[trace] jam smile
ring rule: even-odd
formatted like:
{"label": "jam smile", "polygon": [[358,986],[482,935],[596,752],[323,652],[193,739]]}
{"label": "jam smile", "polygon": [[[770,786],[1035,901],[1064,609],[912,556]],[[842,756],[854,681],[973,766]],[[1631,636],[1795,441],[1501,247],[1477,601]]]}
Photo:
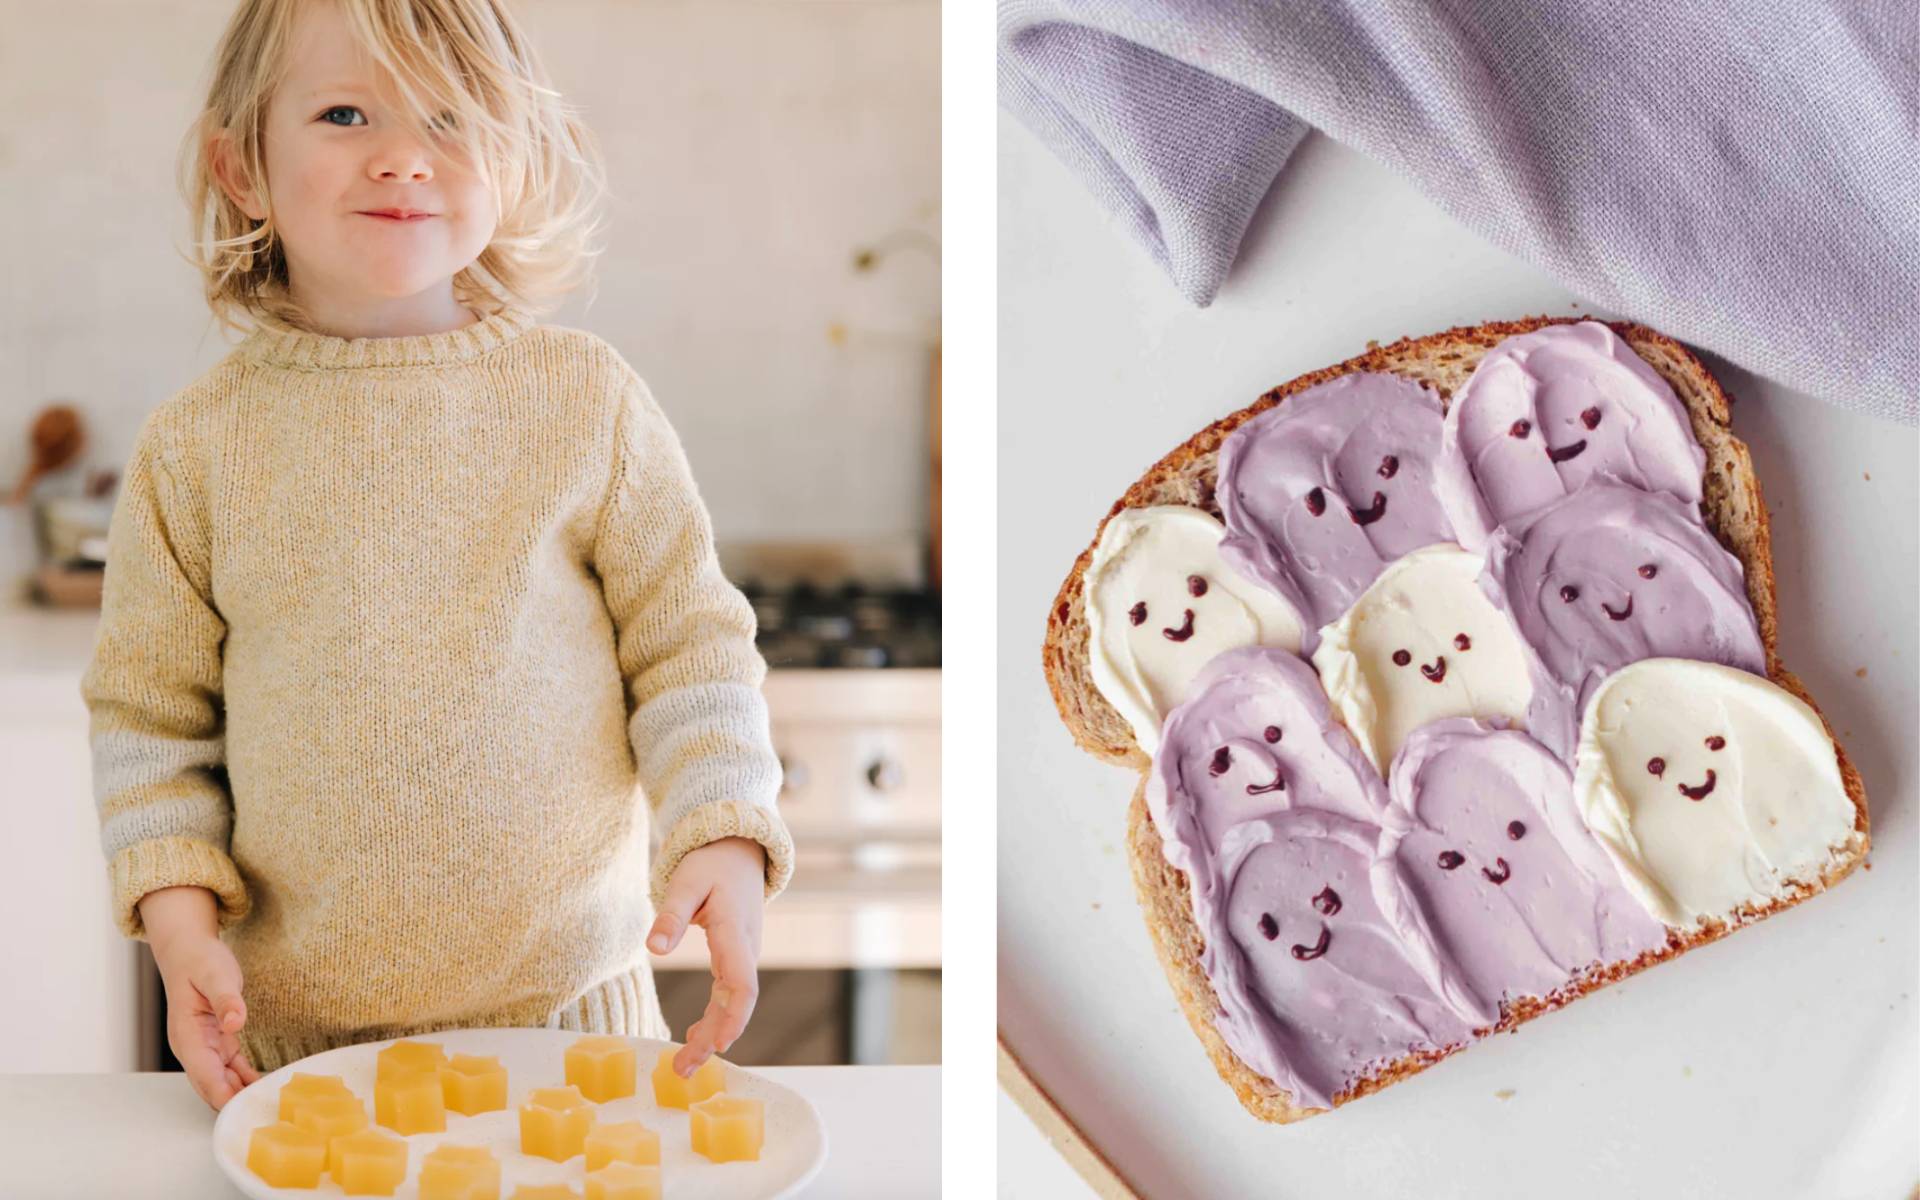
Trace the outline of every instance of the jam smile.
{"label": "jam smile", "polygon": [[1438,656],[1433,665],[1422,664],[1420,668],[1421,674],[1428,680],[1437,684],[1444,680],[1446,673],[1446,659],[1442,656]]}
{"label": "jam smile", "polygon": [[1679,791],[1688,798],[1695,801],[1700,801],[1713,791],[1716,781],[1716,776],[1714,770],[1708,769],[1705,782],[1697,787],[1691,787],[1682,783],[1678,785]]}
{"label": "jam smile", "polygon": [[1629,594],[1625,608],[1617,612],[1603,601],[1602,607],[1608,617],[1615,621],[1623,620],[1631,616],[1633,609],[1633,596]]}
{"label": "jam smile", "polygon": [[1193,610],[1187,608],[1184,612],[1184,623],[1178,628],[1163,628],[1161,632],[1168,640],[1176,642],[1184,642],[1194,635],[1194,615]]}
{"label": "jam smile", "polygon": [[1570,460],[1583,452],[1587,444],[1584,438],[1566,446],[1557,448],[1547,447],[1547,454],[1550,460],[1556,464]]}

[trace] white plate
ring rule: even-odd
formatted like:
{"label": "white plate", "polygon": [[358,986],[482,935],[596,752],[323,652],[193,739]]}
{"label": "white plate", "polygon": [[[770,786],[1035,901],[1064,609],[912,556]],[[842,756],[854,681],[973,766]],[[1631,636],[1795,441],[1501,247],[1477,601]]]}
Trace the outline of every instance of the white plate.
{"label": "white plate", "polygon": [[[764,1101],[765,1141],[759,1161],[716,1164],[691,1151],[688,1112],[654,1104],[649,1075],[660,1051],[675,1043],[634,1037],[638,1060],[637,1095],[597,1105],[601,1121],[640,1121],[661,1134],[663,1191],[679,1200],[769,1200],[792,1196],[819,1172],[826,1158],[826,1131],[817,1110],[804,1096],[733,1064],[725,1065],[727,1092]],[[510,1196],[516,1185],[563,1182],[584,1195],[584,1157],[560,1163],[520,1153],[518,1109],[532,1088],[564,1085],[564,1050],[583,1035],[572,1031],[540,1029],[470,1029],[423,1035],[410,1040],[438,1043],[450,1054],[497,1056],[508,1073],[507,1109],[471,1116],[448,1112],[446,1132],[410,1135],[407,1177],[393,1195],[400,1200],[417,1197],[417,1178],[424,1156],[441,1143],[488,1146],[502,1165],[502,1197]],[[248,1197],[277,1198],[345,1195],[337,1183],[324,1174],[316,1190],[268,1187],[245,1163],[252,1131],[277,1120],[280,1089],[295,1072],[339,1075],[372,1112],[377,1053],[392,1040],[333,1049],[278,1069],[244,1089],[220,1111],[213,1132],[214,1155],[222,1170]]]}

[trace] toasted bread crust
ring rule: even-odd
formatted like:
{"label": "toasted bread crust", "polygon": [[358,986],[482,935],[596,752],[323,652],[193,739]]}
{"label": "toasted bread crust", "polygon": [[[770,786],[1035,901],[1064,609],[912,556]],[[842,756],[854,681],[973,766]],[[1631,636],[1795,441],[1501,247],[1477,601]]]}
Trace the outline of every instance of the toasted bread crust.
{"label": "toasted bread crust", "polygon": [[[1384,371],[1432,385],[1447,405],[1486,352],[1506,337],[1583,319],[1541,317],[1453,329],[1374,348],[1345,362],[1300,376],[1208,426],[1152,466],[1112,507],[1063,583],[1049,612],[1042,662],[1057,708],[1077,744],[1104,760],[1133,768],[1140,774],[1127,815],[1127,848],[1136,891],[1158,957],[1185,1014],[1217,1070],[1251,1114],[1285,1124],[1325,1110],[1299,1108],[1287,1093],[1240,1062],[1214,1027],[1218,1005],[1200,960],[1205,941],[1194,921],[1186,876],[1167,864],[1143,799],[1151,758],[1137,746],[1126,722],[1096,690],[1088,670],[1084,578],[1107,520],[1122,509],[1157,504],[1188,504],[1221,515],[1213,491],[1218,450],[1227,435],[1248,419],[1309,387],[1355,371]],[[1745,568],[1746,585],[1766,651],[1769,678],[1820,712],[1804,685],[1780,663],[1768,516],[1746,446],[1731,433],[1731,399],[1689,349],[1653,329],[1627,322],[1606,323],[1673,388],[1685,405],[1706,458],[1702,506],[1706,525]],[[1550,996],[1503,1006],[1499,1023],[1476,1032],[1475,1039],[1506,1031],[1600,988],[1799,902],[1847,876],[1865,857],[1870,843],[1867,802],[1862,781],[1823,713],[1819,718],[1835,744],[1843,783],[1856,811],[1854,843],[1815,881],[1794,885],[1787,896],[1756,907],[1744,905],[1729,922],[1710,921],[1700,931],[1669,931],[1667,947],[1584,973]],[[1334,1096],[1336,1107],[1416,1074],[1465,1046],[1404,1056]]]}

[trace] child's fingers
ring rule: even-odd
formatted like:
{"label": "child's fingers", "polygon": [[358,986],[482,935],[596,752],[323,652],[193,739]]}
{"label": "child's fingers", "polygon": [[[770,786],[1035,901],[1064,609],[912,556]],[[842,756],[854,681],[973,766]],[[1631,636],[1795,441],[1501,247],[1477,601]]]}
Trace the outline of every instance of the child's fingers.
{"label": "child's fingers", "polygon": [[238,1089],[227,1082],[226,1068],[218,1053],[197,1030],[192,1030],[184,1037],[172,1038],[173,1048],[196,1093],[214,1110],[220,1110]]}
{"label": "child's fingers", "polygon": [[655,954],[668,954],[679,944],[694,913],[705,898],[701,891],[701,886],[691,873],[676,871],[670,878],[661,908],[647,939],[648,948]]}
{"label": "child's fingers", "polygon": [[726,1052],[744,1031],[757,1000],[758,986],[757,973],[749,932],[738,922],[730,919],[714,922],[706,928],[714,978],[713,991],[707,1010],[694,1029],[689,1031],[688,1046],[682,1053],[695,1068],[712,1052]]}
{"label": "child's fingers", "polygon": [[244,1051],[236,1052],[234,1057],[229,1060],[229,1068],[237,1072],[243,1085],[248,1085],[260,1078],[260,1073],[251,1063]]}

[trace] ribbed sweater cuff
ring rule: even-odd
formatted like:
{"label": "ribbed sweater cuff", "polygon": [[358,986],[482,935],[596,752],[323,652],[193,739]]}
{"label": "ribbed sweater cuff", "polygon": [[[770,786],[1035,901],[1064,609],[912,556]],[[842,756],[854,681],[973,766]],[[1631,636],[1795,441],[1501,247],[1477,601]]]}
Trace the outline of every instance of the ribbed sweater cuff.
{"label": "ribbed sweater cuff", "polygon": [[776,809],[767,806],[728,802],[714,802],[697,806],[681,818],[667,833],[652,869],[651,897],[656,910],[663,906],[667,882],[681,859],[690,851],[726,837],[746,837],[759,843],[766,852],[765,898],[769,901],[785,888],[792,875],[794,849],[790,833]]}
{"label": "ribbed sweater cuff", "polygon": [[110,859],[109,872],[117,924],[124,936],[145,940],[146,932],[137,904],[147,894],[167,887],[195,885],[207,888],[216,895],[219,928],[224,928],[244,918],[250,910],[250,900],[235,864],[226,853],[205,842],[185,837],[172,836],[146,840],[124,847]]}

